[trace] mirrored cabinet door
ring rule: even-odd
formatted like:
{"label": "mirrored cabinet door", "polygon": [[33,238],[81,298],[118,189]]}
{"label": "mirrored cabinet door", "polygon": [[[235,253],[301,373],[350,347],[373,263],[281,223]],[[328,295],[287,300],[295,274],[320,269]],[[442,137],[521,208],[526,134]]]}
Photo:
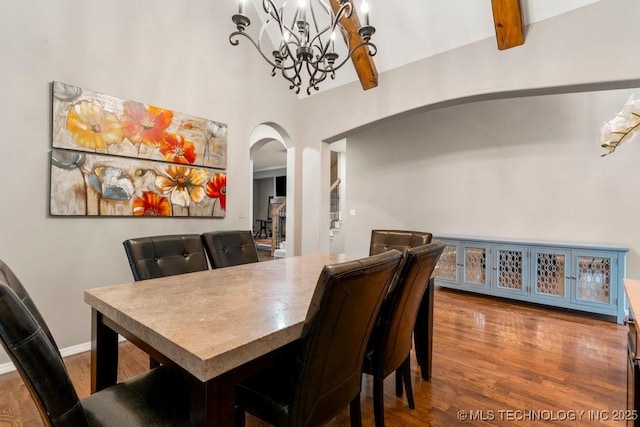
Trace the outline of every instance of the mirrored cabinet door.
{"label": "mirrored cabinet door", "polygon": [[459,280],[458,273],[458,268],[459,264],[458,257],[458,243],[451,243],[445,242],[445,247],[440,257],[437,265],[438,267],[437,278],[440,280],[447,280],[452,282],[456,282]]}
{"label": "mirrored cabinet door", "polygon": [[470,243],[462,243],[461,246],[462,253],[463,283],[469,285],[480,287],[489,288],[489,277],[487,268],[490,250],[489,245]]}
{"label": "mirrored cabinet door", "polygon": [[615,302],[616,295],[615,288],[611,285],[614,280],[613,264],[617,262],[617,258],[605,255],[601,256],[589,254],[578,254],[576,257],[575,291],[573,297],[574,301],[579,304],[596,305],[609,305]]}

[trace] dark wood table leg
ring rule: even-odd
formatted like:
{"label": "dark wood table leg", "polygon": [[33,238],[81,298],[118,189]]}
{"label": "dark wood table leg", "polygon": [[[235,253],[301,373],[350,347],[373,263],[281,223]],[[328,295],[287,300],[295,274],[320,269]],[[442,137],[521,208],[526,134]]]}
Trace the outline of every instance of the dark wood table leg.
{"label": "dark wood table leg", "polygon": [[419,308],[414,329],[414,338],[416,358],[421,370],[421,375],[424,380],[430,380],[432,373],[432,349],[433,327],[433,311],[434,289],[434,280],[432,277],[429,282]]}
{"label": "dark wood table leg", "polygon": [[281,348],[235,368],[206,382],[191,377],[191,426],[224,427],[235,426],[237,421],[234,404],[236,384],[260,372],[273,366],[287,350],[285,348]]}
{"label": "dark wood table leg", "polygon": [[118,354],[118,334],[106,325],[103,321],[103,314],[92,308],[91,331],[91,394],[115,384],[117,380]]}
{"label": "dark wood table leg", "polygon": [[191,396],[191,426],[224,427],[235,425],[235,414],[234,403],[235,387],[237,380],[233,371],[227,373],[205,382],[192,377]]}

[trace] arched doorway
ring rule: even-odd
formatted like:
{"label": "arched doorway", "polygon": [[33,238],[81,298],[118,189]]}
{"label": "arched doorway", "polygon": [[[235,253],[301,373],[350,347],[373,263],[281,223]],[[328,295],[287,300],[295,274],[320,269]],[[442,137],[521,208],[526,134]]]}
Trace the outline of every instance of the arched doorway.
{"label": "arched doorway", "polygon": [[[250,167],[251,175],[250,198],[251,204],[250,211],[251,219],[256,235],[256,241],[261,252],[268,249],[267,244],[271,247],[273,257],[293,256],[293,244],[295,240],[294,217],[294,193],[293,189],[294,183],[294,148],[290,137],[284,129],[275,123],[262,123],[254,128],[250,135]],[[274,218],[271,218],[272,207],[283,207],[277,214],[276,236],[273,235]]]}

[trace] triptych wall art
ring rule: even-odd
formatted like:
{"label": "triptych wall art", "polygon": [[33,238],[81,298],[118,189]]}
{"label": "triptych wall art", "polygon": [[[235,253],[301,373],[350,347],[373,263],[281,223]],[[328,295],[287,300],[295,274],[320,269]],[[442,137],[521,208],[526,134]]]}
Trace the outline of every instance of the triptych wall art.
{"label": "triptych wall art", "polygon": [[53,129],[52,133],[50,215],[91,216],[135,216],[224,217],[226,212],[227,126],[223,123],[191,116],[163,108],[117,98],[58,82],[53,82]]}

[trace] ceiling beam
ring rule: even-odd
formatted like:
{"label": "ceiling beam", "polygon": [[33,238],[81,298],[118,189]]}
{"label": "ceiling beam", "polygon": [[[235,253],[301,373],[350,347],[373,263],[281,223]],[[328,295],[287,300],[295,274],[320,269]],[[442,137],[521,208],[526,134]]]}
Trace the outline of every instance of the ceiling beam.
{"label": "ceiling beam", "polygon": [[524,30],[522,21],[520,0],[492,0],[492,6],[498,49],[502,50],[521,45],[524,43]]}
{"label": "ceiling beam", "polygon": [[[378,73],[372,56],[369,55],[369,48],[366,46],[357,50],[352,56],[352,61],[360,81],[363,89],[367,90],[378,86]],[[361,26],[355,7],[353,8],[350,17],[341,19],[341,24],[345,32],[345,42],[350,46],[356,46],[364,41],[358,32]],[[335,15],[340,8],[340,0],[330,0],[330,3]]]}

